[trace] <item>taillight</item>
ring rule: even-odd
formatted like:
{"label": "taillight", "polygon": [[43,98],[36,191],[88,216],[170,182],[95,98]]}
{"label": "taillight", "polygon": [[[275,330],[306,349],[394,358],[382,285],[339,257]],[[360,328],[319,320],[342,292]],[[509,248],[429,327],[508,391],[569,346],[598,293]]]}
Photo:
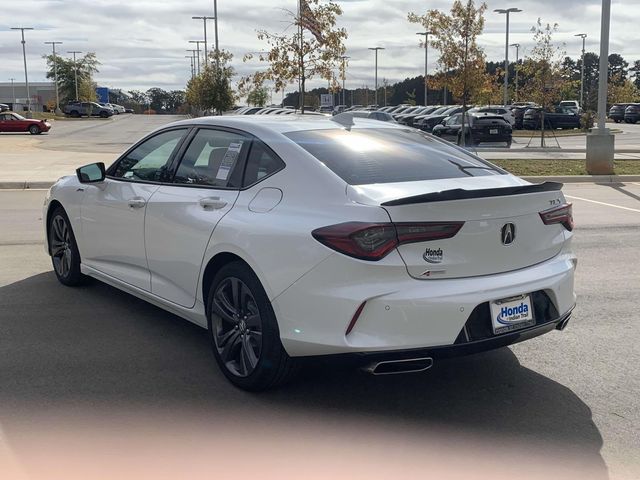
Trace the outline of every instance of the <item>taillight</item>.
{"label": "taillight", "polygon": [[427,241],[444,239],[454,237],[462,227],[464,222],[397,223],[378,223],[349,222],[320,228],[311,232],[314,238],[328,247],[339,252],[358,259],[376,261],[383,258],[399,245]]}
{"label": "taillight", "polygon": [[574,227],[574,222],[572,212],[572,204],[565,204],[558,207],[555,207],[539,213],[544,225],[562,224],[568,231],[572,231]]}

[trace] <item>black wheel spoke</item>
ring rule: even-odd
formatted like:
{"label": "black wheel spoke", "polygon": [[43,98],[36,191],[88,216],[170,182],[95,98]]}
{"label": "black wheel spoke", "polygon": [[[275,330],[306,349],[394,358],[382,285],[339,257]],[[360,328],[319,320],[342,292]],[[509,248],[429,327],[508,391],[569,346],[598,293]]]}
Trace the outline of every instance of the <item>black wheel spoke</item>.
{"label": "black wheel spoke", "polygon": [[259,362],[262,349],[262,323],[259,309],[251,289],[241,279],[234,277],[227,277],[219,283],[213,295],[213,311],[212,321],[213,337],[216,349],[221,360],[229,372],[236,376],[246,377],[252,374]]}

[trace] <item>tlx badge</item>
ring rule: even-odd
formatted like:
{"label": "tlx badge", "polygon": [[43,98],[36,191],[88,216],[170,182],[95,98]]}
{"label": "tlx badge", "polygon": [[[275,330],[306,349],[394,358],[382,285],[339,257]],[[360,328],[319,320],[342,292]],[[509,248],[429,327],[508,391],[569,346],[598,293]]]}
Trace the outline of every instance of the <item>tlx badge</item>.
{"label": "tlx badge", "polygon": [[424,260],[428,263],[433,264],[438,264],[442,263],[443,259],[443,251],[441,248],[435,249],[427,248],[423,256]]}

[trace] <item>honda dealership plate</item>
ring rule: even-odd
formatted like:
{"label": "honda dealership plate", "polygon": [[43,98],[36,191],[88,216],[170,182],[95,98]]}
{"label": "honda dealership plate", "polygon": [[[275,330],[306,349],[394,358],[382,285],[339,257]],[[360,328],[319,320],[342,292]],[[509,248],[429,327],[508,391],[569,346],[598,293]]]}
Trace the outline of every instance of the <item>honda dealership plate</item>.
{"label": "honda dealership plate", "polygon": [[530,296],[528,295],[523,295],[517,297],[491,302],[490,306],[491,310],[492,325],[494,334],[500,334],[509,332],[535,325],[535,321]]}

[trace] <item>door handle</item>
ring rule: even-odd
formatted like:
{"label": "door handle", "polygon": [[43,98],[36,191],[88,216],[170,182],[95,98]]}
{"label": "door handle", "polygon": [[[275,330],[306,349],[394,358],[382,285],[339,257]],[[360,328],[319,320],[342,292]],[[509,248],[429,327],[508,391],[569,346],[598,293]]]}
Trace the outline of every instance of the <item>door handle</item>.
{"label": "door handle", "polygon": [[199,200],[199,204],[206,210],[216,210],[224,208],[228,203],[225,201],[220,199],[220,197],[207,197]]}
{"label": "door handle", "polygon": [[128,203],[129,207],[136,209],[143,208],[146,204],[146,200],[141,197],[134,197],[130,199],[129,198]]}

